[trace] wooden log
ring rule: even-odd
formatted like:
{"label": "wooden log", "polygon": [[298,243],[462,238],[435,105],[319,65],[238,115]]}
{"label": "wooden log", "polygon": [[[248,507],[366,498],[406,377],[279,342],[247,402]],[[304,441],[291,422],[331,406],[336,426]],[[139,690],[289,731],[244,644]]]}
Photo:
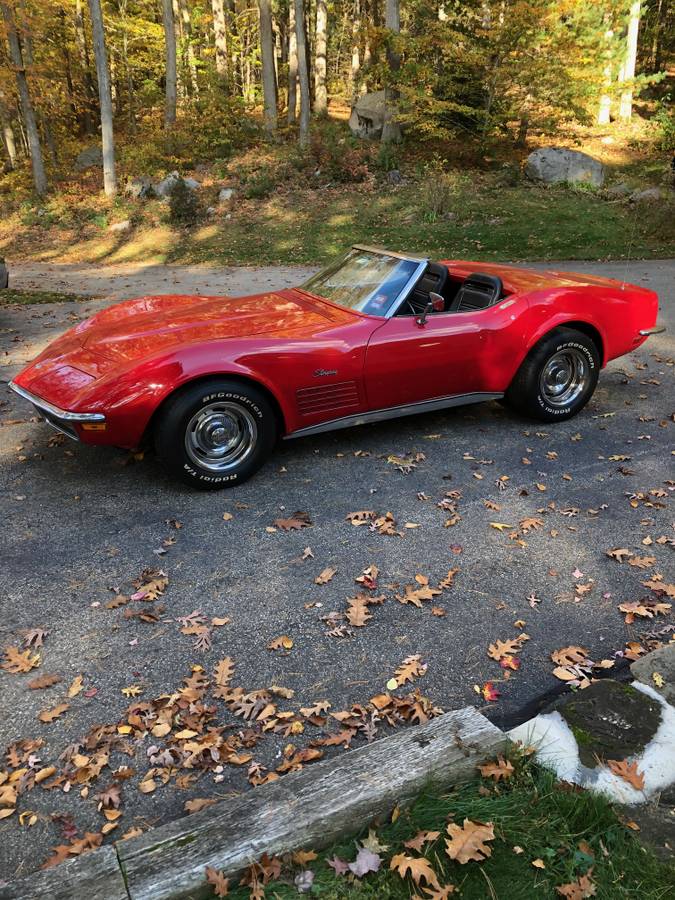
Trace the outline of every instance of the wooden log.
{"label": "wooden log", "polygon": [[233,877],[266,852],[272,856],[300,848],[318,849],[351,832],[355,832],[398,804],[410,803],[428,785],[446,786],[474,776],[477,764],[504,749],[507,736],[471,707],[442,715],[420,727],[404,729],[361,748],[307,767],[300,772],[264,786],[235,799],[223,802],[116,845],[131,900],[148,900],[211,896],[205,881],[205,866],[212,866]]}
{"label": "wooden log", "polygon": [[35,872],[0,888],[0,900],[83,900],[129,900],[119,864],[115,847],[111,845],[103,847],[48,869]]}

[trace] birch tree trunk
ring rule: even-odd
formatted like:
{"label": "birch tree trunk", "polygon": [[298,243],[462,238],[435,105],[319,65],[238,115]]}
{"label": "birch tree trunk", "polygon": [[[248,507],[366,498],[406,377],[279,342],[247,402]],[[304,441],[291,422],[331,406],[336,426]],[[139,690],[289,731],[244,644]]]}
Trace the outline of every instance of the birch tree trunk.
{"label": "birch tree trunk", "polygon": [[212,0],[212,7],[214,34],[216,70],[218,75],[223,79],[227,78],[228,72],[228,55],[227,36],[224,0]]}
{"label": "birch tree trunk", "polygon": [[352,25],[352,44],[350,74],[350,85],[352,101],[355,101],[357,93],[356,86],[361,65],[360,50],[360,27],[361,11],[360,0],[354,0],[354,5]]}
{"label": "birch tree trunk", "polygon": [[614,34],[613,29],[609,28],[605,33],[604,38],[607,57],[607,63],[604,69],[603,76],[604,81],[603,86],[603,90],[600,97],[597,118],[597,123],[605,125],[610,123],[611,105],[611,95],[612,71],[613,67],[610,53]]}
{"label": "birch tree trunk", "polygon": [[16,142],[14,132],[12,125],[12,117],[7,104],[5,96],[0,86],[0,124],[2,127],[2,137],[3,143],[8,159],[9,167],[15,170],[17,161]]}
{"label": "birch tree trunk", "polygon": [[326,82],[327,74],[327,9],[326,0],[316,0],[315,60],[314,65],[314,83],[315,87],[314,110],[316,115],[324,117],[327,113],[327,86]]}
{"label": "birch tree trunk", "polygon": [[277,113],[276,72],[274,58],[274,42],[272,26],[271,0],[258,0],[260,27],[260,38],[264,107],[264,119],[265,129],[268,134],[274,134],[277,127]]}
{"label": "birch tree trunk", "polygon": [[38,129],[25,71],[21,47],[16,28],[13,12],[6,0],[0,0],[0,9],[6,25],[10,59],[15,72],[18,93],[20,101],[27,142],[31,158],[33,177],[36,192],[40,196],[46,194],[48,187],[43,160]]}
{"label": "birch tree trunk", "polygon": [[626,52],[625,59],[622,69],[622,81],[629,83],[622,91],[620,99],[619,116],[622,120],[629,121],[632,115],[633,89],[632,83],[635,75],[639,29],[641,10],[641,0],[633,0],[630,10],[630,15],[626,39]]}
{"label": "birch tree trunk", "polygon": [[190,16],[190,12],[187,6],[186,0],[179,0],[179,12],[182,25],[181,32],[183,36],[182,44],[189,73],[190,96],[199,97],[199,86],[198,82],[196,60],[194,50],[192,34],[192,24]]}
{"label": "birch tree trunk", "polygon": [[165,41],[165,107],[164,120],[165,128],[169,129],[175,124],[176,118],[177,86],[176,53],[176,45],[175,24],[172,0],[163,0],[162,6]]}
{"label": "birch tree trunk", "polygon": [[103,164],[104,191],[107,197],[113,197],[117,191],[117,182],[116,178],[111,87],[106,48],[104,26],[100,0],[89,0],[93,44],[97,73],[99,100],[101,116],[101,129]]}
{"label": "birch tree trunk", "polygon": [[[401,140],[400,126],[394,120],[397,110],[398,91],[390,86],[385,86],[385,119],[381,139],[382,143],[389,143]],[[385,17],[385,27],[388,31],[391,39],[391,35],[398,35],[400,31],[400,15],[399,0],[386,0]],[[387,47],[387,58],[390,76],[394,75],[400,69],[400,57],[390,42]]]}
{"label": "birch tree trunk", "polygon": [[81,126],[84,133],[90,135],[95,133],[93,118],[94,95],[90,64],[89,52],[84,20],[83,0],[76,0],[74,21],[76,38],[81,68],[85,99],[84,108],[82,114]]}
{"label": "birch tree trunk", "polygon": [[300,112],[299,142],[301,147],[306,147],[309,140],[310,106],[310,95],[309,76],[307,62],[306,40],[304,22],[304,0],[293,0],[295,7],[295,20],[298,63],[298,76],[300,91],[300,101],[301,105]]}
{"label": "birch tree trunk", "polygon": [[289,7],[288,53],[288,97],[287,120],[290,125],[295,123],[297,115],[297,98],[298,64],[297,39],[295,21],[295,5],[294,0],[290,0]]}

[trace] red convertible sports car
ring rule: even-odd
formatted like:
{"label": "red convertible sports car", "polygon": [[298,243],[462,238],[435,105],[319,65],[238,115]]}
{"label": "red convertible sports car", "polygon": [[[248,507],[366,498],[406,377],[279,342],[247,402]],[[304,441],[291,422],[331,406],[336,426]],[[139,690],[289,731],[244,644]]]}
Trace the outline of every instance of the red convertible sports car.
{"label": "red convertible sports car", "polygon": [[576,274],[453,260],[433,262],[423,257],[355,246],[344,257],[297,288],[241,297],[153,296],[127,301],[99,312],[55,341],[9,385],[34,406],[46,421],[69,436],[85,442],[134,449],[150,440],[173,473],[194,486],[211,489],[243,482],[261,466],[279,437],[289,438],[468,403],[502,398],[518,412],[548,422],[565,420],[580,411],[594,392],[601,366],[633,350],[655,332],[658,298],[653,291],[611,280]]}

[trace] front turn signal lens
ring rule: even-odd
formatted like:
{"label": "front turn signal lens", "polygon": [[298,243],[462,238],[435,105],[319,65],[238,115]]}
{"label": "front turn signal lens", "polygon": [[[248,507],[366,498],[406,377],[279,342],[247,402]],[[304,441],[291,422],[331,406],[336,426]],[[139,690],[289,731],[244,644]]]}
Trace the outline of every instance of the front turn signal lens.
{"label": "front turn signal lens", "polygon": [[107,422],[85,422],[79,424],[83,431],[96,431],[98,432],[105,431],[107,427]]}

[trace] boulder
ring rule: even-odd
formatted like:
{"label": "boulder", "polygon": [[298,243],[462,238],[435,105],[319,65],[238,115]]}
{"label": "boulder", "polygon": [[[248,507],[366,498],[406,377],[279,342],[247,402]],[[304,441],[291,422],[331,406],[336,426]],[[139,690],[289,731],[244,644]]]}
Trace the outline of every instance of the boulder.
{"label": "boulder", "polygon": [[230,203],[233,199],[235,195],[234,188],[223,188],[219,191],[218,198],[218,203]]}
{"label": "boulder", "polygon": [[74,167],[76,171],[83,171],[92,167],[102,167],[103,161],[102,150],[100,146],[96,145],[86,148],[80,152],[75,161]]}
{"label": "boulder", "polygon": [[146,199],[154,196],[154,190],[151,178],[144,175],[135,177],[129,180],[125,187],[125,194],[129,196],[133,199]]}
{"label": "boulder", "polygon": [[646,189],[634,191],[630,196],[629,200],[633,203],[648,203],[660,200],[664,197],[662,190],[658,187],[651,187]]}
{"label": "boulder", "polygon": [[550,184],[566,182],[575,184],[580,183],[590,184],[598,187],[602,186],[605,176],[604,165],[588,155],[581,152],[564,148],[548,147],[536,150],[528,156],[525,167],[525,175],[532,180]]}
{"label": "boulder", "polygon": [[187,187],[195,191],[200,189],[201,183],[195,179],[186,176],[183,180]]}
{"label": "boulder", "polygon": [[[658,691],[668,703],[675,704],[675,645],[672,641],[631,663],[631,671],[634,677],[639,681]],[[655,672],[661,676],[657,684],[653,677]],[[672,800],[675,804],[675,794]]]}
{"label": "boulder", "polygon": [[352,109],[349,121],[349,127],[355,136],[366,139],[377,139],[381,138],[385,117],[385,91],[378,91],[361,95]]}
{"label": "boulder", "polygon": [[132,228],[130,220],[125,220],[120,222],[109,225],[109,231],[115,233],[123,233],[128,231]]}
{"label": "boulder", "polygon": [[618,182],[605,189],[604,194],[606,198],[614,200],[626,197],[631,193],[632,189],[626,182]]}

